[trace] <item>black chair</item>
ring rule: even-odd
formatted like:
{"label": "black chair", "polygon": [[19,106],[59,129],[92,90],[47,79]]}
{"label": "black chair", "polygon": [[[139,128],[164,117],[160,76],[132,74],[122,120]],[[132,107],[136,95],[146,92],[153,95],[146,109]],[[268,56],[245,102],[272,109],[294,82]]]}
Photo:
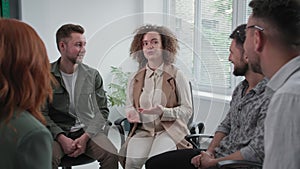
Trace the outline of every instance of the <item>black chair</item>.
{"label": "black chair", "polygon": [[[70,157],[66,155],[61,159],[61,163],[58,165],[64,169],[72,169],[72,166],[84,165],[85,164],[91,163],[97,160],[91,158],[84,154],[83,154],[76,157]],[[110,121],[107,121],[106,128],[105,126],[104,133],[105,131],[106,135],[108,135],[109,129],[112,124]]]}
{"label": "black chair", "polygon": [[[217,167],[221,169],[227,169],[244,168],[254,168],[252,167],[258,168],[262,168],[262,164],[257,162],[250,161],[244,160],[225,160],[217,163]],[[192,144],[194,148],[199,149],[205,151],[206,149],[207,148],[201,147],[201,140],[204,138],[212,139],[213,137],[212,135],[202,134],[190,134],[192,135],[188,135],[184,138]]]}
{"label": "black chair", "polygon": [[[125,132],[125,126],[124,128],[125,124],[123,123],[129,123],[130,126],[129,129],[128,133],[129,133],[132,127],[132,123],[131,125],[127,120],[126,118],[120,118],[118,119],[114,122],[114,123],[116,127],[119,132],[121,140],[121,147],[125,142],[125,141],[127,134]],[[204,129],[204,124],[201,122],[197,123],[190,123],[188,126],[188,128],[191,134],[202,133],[203,133]]]}
{"label": "black chair", "polygon": [[244,160],[226,160],[218,162],[217,167],[221,169],[227,169],[244,168],[254,168],[252,167],[258,168],[262,168],[262,164],[260,163]]}

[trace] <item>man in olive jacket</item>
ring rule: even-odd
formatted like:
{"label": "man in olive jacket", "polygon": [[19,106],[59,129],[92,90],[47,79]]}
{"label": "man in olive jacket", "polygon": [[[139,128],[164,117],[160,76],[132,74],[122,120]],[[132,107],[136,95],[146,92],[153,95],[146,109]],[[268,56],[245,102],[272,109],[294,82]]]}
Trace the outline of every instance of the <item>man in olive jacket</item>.
{"label": "man in olive jacket", "polygon": [[98,71],[81,62],[87,50],[85,50],[86,40],[83,34],[85,30],[79,25],[67,24],[60,27],[56,34],[56,42],[61,56],[56,62],[52,63],[52,67],[51,72],[59,84],[53,87],[53,102],[47,103],[43,111],[45,117],[47,121],[47,126],[51,132],[54,138],[52,164],[54,168],[58,168],[62,158],[65,154],[71,157],[75,157],[84,154],[96,160],[100,163],[102,169],[114,169],[118,168],[118,163],[117,150],[104,133],[104,130],[108,115],[107,100],[103,86],[103,81]]}

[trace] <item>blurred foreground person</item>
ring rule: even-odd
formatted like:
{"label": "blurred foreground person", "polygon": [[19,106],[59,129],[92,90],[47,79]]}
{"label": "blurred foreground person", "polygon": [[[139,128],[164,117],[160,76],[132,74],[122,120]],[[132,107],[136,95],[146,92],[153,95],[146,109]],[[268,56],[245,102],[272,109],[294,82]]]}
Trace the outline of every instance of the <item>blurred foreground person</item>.
{"label": "blurred foreground person", "polygon": [[246,55],[249,55],[249,62],[252,66],[255,72],[264,74],[269,80],[266,89],[266,94],[270,97],[272,97],[269,105],[265,122],[265,157],[263,169],[273,169],[277,168],[284,169],[300,169],[300,147],[299,142],[300,134],[300,130],[299,126],[300,122],[300,58],[300,0],[253,0],[248,4],[252,9],[252,13],[248,19],[246,35],[247,37],[244,46]]}
{"label": "blurred foreground person", "polygon": [[34,29],[30,26],[20,21],[12,19],[0,19],[0,151],[0,169],[51,169],[52,147],[52,137],[48,129],[44,126],[45,120],[40,111],[41,106],[45,103],[45,99],[52,96],[50,65],[44,44]]}

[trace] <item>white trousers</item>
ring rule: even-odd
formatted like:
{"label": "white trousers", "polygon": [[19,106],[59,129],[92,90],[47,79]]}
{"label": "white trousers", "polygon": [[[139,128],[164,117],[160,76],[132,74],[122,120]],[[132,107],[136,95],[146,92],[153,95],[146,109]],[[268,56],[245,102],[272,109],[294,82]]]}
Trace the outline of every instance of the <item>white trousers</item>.
{"label": "white trousers", "polygon": [[172,138],[168,135],[166,131],[164,131],[156,133],[156,135],[152,137],[148,136],[143,136],[143,134],[142,133],[138,133],[133,136],[129,141],[128,145],[127,150],[126,162],[125,169],[141,169],[147,159],[153,156],[167,151],[176,150],[176,145]]}

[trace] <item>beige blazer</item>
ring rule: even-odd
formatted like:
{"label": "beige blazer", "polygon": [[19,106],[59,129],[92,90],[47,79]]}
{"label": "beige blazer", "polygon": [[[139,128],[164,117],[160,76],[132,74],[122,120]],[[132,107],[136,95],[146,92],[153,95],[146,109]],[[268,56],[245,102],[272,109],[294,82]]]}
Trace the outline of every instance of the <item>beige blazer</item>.
{"label": "beige blazer", "polygon": [[[174,141],[176,143],[178,149],[181,149],[192,148],[192,145],[187,141],[184,138],[189,132],[187,125],[184,121],[185,120],[177,119],[173,121],[162,121],[162,124],[164,128]],[[166,107],[168,108],[172,108],[178,106],[178,100],[176,92],[176,84],[175,77],[178,69],[172,65],[164,65],[164,68],[162,89],[167,99],[167,103]],[[133,103],[135,108],[137,109],[140,107],[139,100],[144,84],[144,80],[146,71],[146,68],[143,68],[136,74],[134,78],[133,89]],[[129,138],[133,136],[135,131],[138,127],[138,125],[134,124],[133,128],[129,134]]]}

